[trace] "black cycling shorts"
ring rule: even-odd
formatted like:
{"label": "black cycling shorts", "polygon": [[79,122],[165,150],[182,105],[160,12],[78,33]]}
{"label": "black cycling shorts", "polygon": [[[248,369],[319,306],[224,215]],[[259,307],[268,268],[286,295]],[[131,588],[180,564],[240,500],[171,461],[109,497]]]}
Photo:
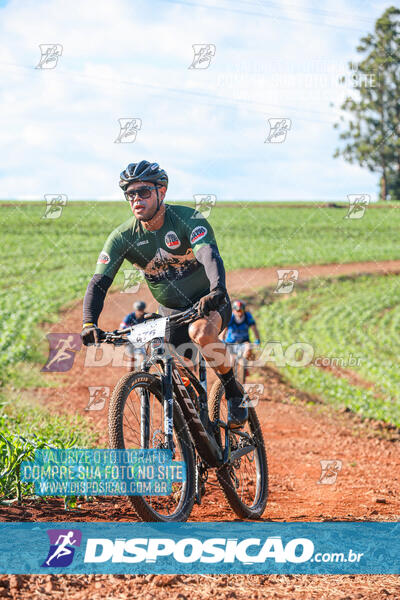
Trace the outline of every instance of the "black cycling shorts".
{"label": "black cycling shorts", "polygon": [[[188,332],[189,325],[186,324],[174,327],[172,323],[171,325],[167,330],[166,341],[173,345],[179,354],[195,362],[197,357],[198,348],[191,339]],[[221,315],[222,321],[220,332],[228,326],[232,313],[231,301],[228,295],[226,295],[226,300],[222,306],[217,311]],[[185,309],[170,309],[159,304],[158,313],[163,316],[169,316],[181,312]]]}

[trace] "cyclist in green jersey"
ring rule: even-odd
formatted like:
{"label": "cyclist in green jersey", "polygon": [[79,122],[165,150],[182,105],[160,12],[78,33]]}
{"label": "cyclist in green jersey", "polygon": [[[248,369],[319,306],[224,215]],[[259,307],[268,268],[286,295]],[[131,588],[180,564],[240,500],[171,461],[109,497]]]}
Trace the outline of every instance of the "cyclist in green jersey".
{"label": "cyclist in green jersey", "polygon": [[205,314],[189,326],[185,325],[171,330],[169,342],[177,346],[191,341],[200,346],[203,356],[213,365],[213,369],[224,385],[226,398],[230,402],[231,428],[240,427],[248,418],[248,409],[244,406],[242,393],[234,377],[228,351],[217,335],[228,325],[232,312],[230,300],[226,289],[224,264],[219,253],[212,227],[200,213],[189,207],[168,205],[164,201],[168,185],[168,175],[158,164],[144,161],[132,163],[120,174],[120,185],[131,208],[133,216],[113,231],[107,239],[98,259],[94,276],[89,283],[84,299],[82,341],[86,345],[98,343],[102,332],[98,325],[98,320],[103,307],[106,294],[115,276],[125,259],[142,271],[152,294],[159,304],[159,313],[166,316],[182,311],[199,301],[199,313]]}

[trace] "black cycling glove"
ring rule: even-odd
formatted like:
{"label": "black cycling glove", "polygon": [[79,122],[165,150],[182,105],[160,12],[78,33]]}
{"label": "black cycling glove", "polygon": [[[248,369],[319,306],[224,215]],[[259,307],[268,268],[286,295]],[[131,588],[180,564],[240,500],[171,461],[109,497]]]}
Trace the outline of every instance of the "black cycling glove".
{"label": "black cycling glove", "polygon": [[84,345],[86,346],[94,344],[99,344],[101,339],[104,332],[95,325],[91,323],[86,323],[83,327],[81,334],[81,338]]}
{"label": "black cycling glove", "polygon": [[222,305],[226,298],[226,294],[225,290],[220,289],[216,289],[211,291],[208,295],[204,296],[199,300],[198,311],[199,314],[205,314],[207,317],[211,311],[217,310]]}

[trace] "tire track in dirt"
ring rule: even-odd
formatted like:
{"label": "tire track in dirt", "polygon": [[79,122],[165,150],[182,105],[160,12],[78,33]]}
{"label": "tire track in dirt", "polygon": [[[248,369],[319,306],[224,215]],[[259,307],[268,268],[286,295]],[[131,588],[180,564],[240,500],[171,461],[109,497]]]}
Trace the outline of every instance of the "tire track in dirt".
{"label": "tire track in dirt", "polygon": [[[266,369],[262,378],[265,396],[260,402],[257,409],[267,445],[270,471],[270,496],[264,518],[275,520],[301,519],[305,520],[383,518],[398,518],[400,514],[400,457],[398,442],[370,437],[365,428],[355,427],[353,420],[340,420],[336,411],[322,411],[318,405],[306,408],[304,404],[305,395],[290,386],[273,369]],[[103,367],[85,366],[86,352],[81,350],[77,355],[72,369],[66,373],[48,374],[48,378],[63,382],[62,387],[37,389],[38,393],[52,411],[84,415],[93,425],[98,435],[98,445],[106,448],[108,443],[107,422],[107,402],[102,410],[85,410],[89,400],[88,387],[93,385],[109,387],[111,392],[118,379],[128,370],[121,363],[122,353],[114,362]],[[299,278],[329,277],[355,273],[400,273],[400,261],[319,265],[299,268]],[[156,302],[151,298],[149,290],[143,285],[137,295],[115,292],[107,297],[101,320],[102,328],[112,330],[118,326],[122,316],[130,311],[133,297],[143,298],[147,302],[149,310],[156,310]],[[233,296],[277,282],[275,267],[234,271],[227,274],[229,293]],[[117,498],[98,501],[84,508],[78,518],[108,520],[122,519],[130,520],[135,518],[129,504]],[[217,487],[208,486],[206,500],[203,505],[194,509],[191,520],[231,520],[235,518]],[[52,331],[76,332],[80,330],[82,302],[78,303],[63,313],[59,324],[50,326]],[[320,460],[339,459],[343,464],[335,486],[317,484],[320,474]],[[55,499],[50,503],[52,517],[65,518],[62,501]],[[42,520],[49,518],[49,510],[42,507],[44,519],[36,507],[28,507],[25,516]],[[24,518],[22,511],[16,507],[5,510],[0,507],[0,520],[17,511],[16,519]],[[96,352],[112,351],[113,347],[104,345]],[[297,405],[292,402],[293,397],[302,401]],[[215,379],[211,370],[209,381]]]}
{"label": "tire track in dirt", "polygon": [[[270,474],[270,496],[264,516],[264,520],[283,521],[364,520],[400,520],[400,464],[399,441],[376,438],[366,427],[352,418],[316,404],[307,403],[310,398],[290,386],[273,369],[264,369],[262,375],[264,395],[257,409],[266,442]],[[254,598],[270,597],[275,598],[400,598],[400,586],[397,578],[392,576],[329,576],[330,590],[326,597],[326,577],[308,576],[164,576],[95,576],[0,576],[0,598],[28,598],[37,585],[42,598],[55,592],[57,596],[68,593],[70,598],[153,598],[205,598],[215,594],[220,598],[248,598],[250,592]],[[98,434],[99,447],[107,447],[107,405],[100,411],[85,411],[89,398],[88,385],[104,385],[112,388],[126,370],[124,366],[85,367],[85,352],[81,351],[76,357],[73,368],[66,374],[48,374],[49,378],[63,381],[63,387],[36,390],[51,410],[85,415],[92,422]],[[135,521],[136,517],[127,501],[120,498],[108,498],[82,503],[80,508],[66,512],[61,499],[53,498],[45,505],[26,500],[22,506],[0,507],[0,521]],[[365,273],[400,273],[400,261],[285,267],[299,270],[299,280]],[[277,282],[276,268],[238,270],[227,274],[230,296],[240,295]],[[209,486],[201,507],[195,506],[190,521],[231,521],[236,519],[219,489]],[[116,292],[107,297],[101,321],[102,328],[111,330],[117,328],[122,316],[131,310],[132,295]],[[48,331],[79,332],[81,324],[81,301],[63,313],[59,324],[46,327]],[[342,460],[342,468],[334,485],[318,484],[321,473],[320,460],[326,459]],[[149,311],[157,307],[144,285],[137,296],[147,301]]]}

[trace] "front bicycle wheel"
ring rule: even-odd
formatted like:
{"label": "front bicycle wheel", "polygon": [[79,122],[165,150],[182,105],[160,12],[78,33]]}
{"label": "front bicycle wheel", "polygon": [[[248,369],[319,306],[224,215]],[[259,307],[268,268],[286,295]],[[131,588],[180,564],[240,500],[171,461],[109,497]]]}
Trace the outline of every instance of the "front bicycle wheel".
{"label": "front bicycle wheel", "polygon": [[[164,432],[164,419],[163,398],[160,378],[155,375],[143,372],[136,372],[125,375],[118,383],[113,392],[109,409],[109,436],[110,448],[121,449],[158,449],[167,448],[166,439]],[[195,496],[195,464],[193,448],[185,421],[178,404],[174,401],[173,437],[175,446],[175,455],[174,460],[186,462],[186,481],[172,483],[172,494],[168,496],[128,496],[140,520],[147,521],[162,522],[187,521],[193,507]]]}
{"label": "front bicycle wheel", "polygon": [[[268,495],[268,466],[264,442],[260,424],[255,409],[250,406],[248,421],[240,431],[230,430],[228,434],[231,450],[233,452],[249,445],[255,446],[253,450],[243,455],[232,463],[224,465],[217,470],[217,476],[219,483],[230,506],[240,518],[257,519],[261,517],[266,507]],[[227,422],[228,413],[223,384],[217,380],[213,385],[210,394],[210,414],[213,421],[219,420]],[[216,432],[216,438],[221,447],[225,447],[225,429],[220,427]]]}
{"label": "front bicycle wheel", "polygon": [[247,362],[240,350],[240,344],[232,344],[232,349],[230,349],[231,354],[233,362],[233,372],[236,380],[240,383],[244,384],[247,375],[247,371],[246,366],[247,366]]}
{"label": "front bicycle wheel", "polygon": [[236,363],[236,371],[235,375],[238,382],[244,384],[246,380],[247,374],[247,362],[246,357],[242,356],[237,358]]}

